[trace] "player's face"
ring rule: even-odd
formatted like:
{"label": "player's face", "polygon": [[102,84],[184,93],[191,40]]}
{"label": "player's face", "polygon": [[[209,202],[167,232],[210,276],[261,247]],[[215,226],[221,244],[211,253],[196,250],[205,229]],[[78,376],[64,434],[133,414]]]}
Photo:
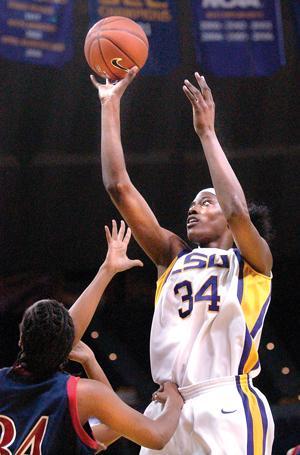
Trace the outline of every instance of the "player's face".
{"label": "player's face", "polygon": [[217,199],[215,195],[209,192],[203,191],[196,196],[189,209],[187,220],[187,234],[188,238],[191,242],[199,244],[202,246],[218,246],[218,244],[228,230],[227,223]]}

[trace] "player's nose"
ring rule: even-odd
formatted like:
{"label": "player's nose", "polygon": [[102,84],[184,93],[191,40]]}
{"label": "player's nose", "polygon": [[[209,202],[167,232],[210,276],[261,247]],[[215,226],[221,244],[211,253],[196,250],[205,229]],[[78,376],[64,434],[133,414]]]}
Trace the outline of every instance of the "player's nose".
{"label": "player's nose", "polygon": [[191,215],[196,214],[198,213],[197,208],[195,203],[194,205],[189,208],[188,212],[188,216]]}

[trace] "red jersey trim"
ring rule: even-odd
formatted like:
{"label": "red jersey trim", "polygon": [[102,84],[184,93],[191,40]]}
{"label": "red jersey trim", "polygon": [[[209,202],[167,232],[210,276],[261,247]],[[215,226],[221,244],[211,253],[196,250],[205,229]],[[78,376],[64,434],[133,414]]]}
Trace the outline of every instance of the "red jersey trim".
{"label": "red jersey trim", "polygon": [[99,448],[97,441],[90,437],[88,433],[84,429],[81,424],[78,411],[77,400],[77,395],[76,393],[77,389],[77,385],[80,378],[78,377],[70,376],[67,382],[67,392],[69,404],[69,409],[74,429],[81,441],[89,447],[95,450]]}

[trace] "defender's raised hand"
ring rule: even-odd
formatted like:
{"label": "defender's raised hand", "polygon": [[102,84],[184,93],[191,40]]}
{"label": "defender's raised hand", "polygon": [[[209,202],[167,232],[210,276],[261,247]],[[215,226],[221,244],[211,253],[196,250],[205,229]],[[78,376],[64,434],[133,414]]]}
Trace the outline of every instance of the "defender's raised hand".
{"label": "defender's raised hand", "polygon": [[127,76],[121,80],[117,81],[111,81],[107,78],[105,83],[98,82],[94,75],[90,75],[90,79],[93,84],[98,91],[98,95],[102,105],[107,101],[120,100],[126,89],[131,82],[132,82],[139,70],[136,66],[129,70]]}
{"label": "defender's raised hand", "polygon": [[127,270],[133,267],[142,267],[143,265],[142,261],[136,259],[134,260],[127,258],[127,249],[131,236],[131,229],[128,227],[126,232],[126,227],[124,222],[122,219],[121,221],[119,230],[118,230],[116,221],[112,219],[112,228],[111,233],[107,225],[105,226],[105,230],[108,247],[106,258],[102,266],[105,267],[115,274],[116,273]]}
{"label": "defender's raised hand", "polygon": [[72,349],[69,355],[69,359],[73,361],[77,362],[84,366],[89,362],[95,359],[95,355],[94,354],[90,347],[82,341],[79,341]]}
{"label": "defender's raised hand", "polygon": [[136,266],[142,267],[143,263],[139,260],[132,260],[127,257],[127,249],[131,234],[129,227],[126,232],[125,222],[121,220],[120,229],[117,229],[116,220],[112,220],[112,231],[110,232],[109,228],[105,226],[106,237],[108,246],[108,250],[105,260],[99,269],[93,280],[78,298],[69,311],[73,319],[75,330],[75,337],[73,347],[78,343],[89,324],[96,310],[104,291],[111,280],[116,273],[127,270]]}
{"label": "defender's raised hand", "polygon": [[198,72],[195,72],[195,77],[199,87],[196,87],[187,79],[184,80],[183,90],[185,94],[190,101],[192,105],[193,111],[193,120],[194,128],[196,132],[199,137],[205,134],[210,132],[214,132],[215,112],[215,107],[214,102],[211,91],[206,82],[204,76],[200,76]]}
{"label": "defender's raised hand", "polygon": [[112,388],[110,383],[104,372],[101,367],[97,361],[93,351],[87,344],[80,340],[76,345],[74,345],[69,355],[69,359],[76,362],[80,363],[83,367],[85,371],[88,378],[96,380],[105,384],[109,387]]}

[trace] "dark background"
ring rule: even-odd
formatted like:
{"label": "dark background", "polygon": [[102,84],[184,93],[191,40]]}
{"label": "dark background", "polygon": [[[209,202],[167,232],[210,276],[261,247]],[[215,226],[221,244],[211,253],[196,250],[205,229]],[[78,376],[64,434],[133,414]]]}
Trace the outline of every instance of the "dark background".
{"label": "dark background", "polygon": [[[300,440],[299,411],[299,239],[300,87],[300,50],[298,46],[293,15],[288,1],[282,1],[285,45],[287,62],[274,76],[259,78],[217,78],[196,65],[190,26],[189,1],[179,3],[182,62],[169,76],[154,77],[139,75],[125,95],[122,103],[123,141],[129,172],[135,184],[147,199],[162,225],[185,237],[185,212],[195,194],[203,187],[210,185],[209,175],[198,140],[193,130],[191,108],[182,91],[182,80],[187,77],[192,79],[195,70],[204,73],[214,95],[217,113],[216,123],[218,135],[248,198],[265,203],[270,207],[276,236],[273,242],[274,266],[273,300],[267,317],[260,351],[263,370],[256,383],[269,398],[277,424],[277,433],[274,454],[281,454]],[[25,307],[39,298],[53,296],[70,305],[96,272],[106,253],[104,226],[114,217],[119,218],[102,186],[99,153],[100,133],[99,129],[100,113],[97,95],[89,80],[90,71],[83,57],[83,41],[88,28],[87,1],[75,1],[74,39],[75,57],[61,69],[23,64],[0,59],[0,248],[1,253],[0,274],[0,344],[1,366],[11,364],[16,356],[18,324]],[[132,242],[129,256],[141,258],[145,262],[144,269],[133,270],[116,277],[105,294],[103,301],[85,337],[96,353],[116,389],[139,409],[143,410],[155,387],[151,380],[148,349],[156,275],[155,269],[136,244]],[[124,455],[137,453],[137,446],[123,441],[114,445],[107,453]],[[266,350],[266,344],[271,341],[276,345],[273,351]],[[108,359],[112,351],[118,356],[114,362]],[[91,331],[98,331],[99,338],[91,338]],[[289,367],[289,374],[282,375],[282,367]],[[79,371],[73,364],[72,371]]]}

